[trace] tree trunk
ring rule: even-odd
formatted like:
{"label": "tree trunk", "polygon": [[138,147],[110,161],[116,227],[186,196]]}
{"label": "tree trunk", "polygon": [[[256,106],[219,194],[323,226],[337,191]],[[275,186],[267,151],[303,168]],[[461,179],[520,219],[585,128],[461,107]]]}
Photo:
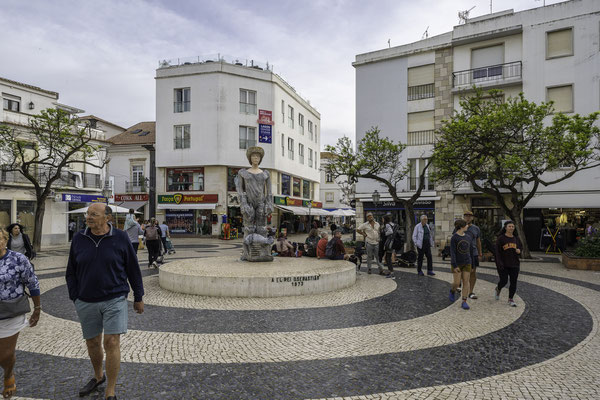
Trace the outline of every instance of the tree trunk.
{"label": "tree trunk", "polygon": [[45,202],[48,195],[43,195],[37,196],[35,215],[35,223],[33,239],[33,247],[36,252],[40,252],[43,226],[43,222],[45,211]]}
{"label": "tree trunk", "polygon": [[415,250],[415,246],[412,240],[412,234],[414,229],[415,223],[415,215],[413,206],[409,201],[404,204],[406,218],[405,225],[405,247],[406,251]]}
{"label": "tree trunk", "polygon": [[521,217],[522,209],[518,208],[512,208],[509,215],[514,222],[516,230],[521,241],[523,246],[522,254],[521,254],[523,258],[527,258],[528,259],[532,258],[528,246],[525,234]]}

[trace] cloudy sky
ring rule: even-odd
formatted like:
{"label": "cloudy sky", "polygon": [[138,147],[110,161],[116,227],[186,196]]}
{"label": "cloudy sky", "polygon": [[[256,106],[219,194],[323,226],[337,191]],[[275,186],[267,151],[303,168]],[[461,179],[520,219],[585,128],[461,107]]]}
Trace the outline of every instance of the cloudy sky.
{"label": "cloudy sky", "polygon": [[[427,26],[430,37],[449,31],[458,23],[457,12],[474,7],[471,18],[489,13],[491,0],[280,0],[276,1],[218,0],[0,0],[0,24],[3,28],[0,43],[0,76],[59,92],[59,102],[84,109],[89,113],[125,127],[155,118],[155,73],[159,59],[221,54],[267,62],[321,113],[322,146],[333,143],[343,134],[354,138],[354,70],[351,64],[357,54],[388,47],[388,39],[396,46],[420,40]],[[493,0],[493,12],[512,8],[517,11],[541,6],[544,0]],[[546,0],[546,4],[554,4],[557,0]]]}

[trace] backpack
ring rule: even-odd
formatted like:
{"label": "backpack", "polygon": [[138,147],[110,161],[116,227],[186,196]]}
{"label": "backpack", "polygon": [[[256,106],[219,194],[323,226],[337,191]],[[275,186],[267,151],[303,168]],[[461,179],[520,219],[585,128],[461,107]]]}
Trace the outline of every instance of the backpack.
{"label": "backpack", "polygon": [[385,251],[402,250],[404,243],[403,236],[400,230],[400,224],[394,224],[392,234],[386,239],[385,246]]}
{"label": "backpack", "polygon": [[335,244],[336,238],[331,238],[333,239],[329,240],[326,246],[326,250],[325,254],[327,258],[333,259],[335,256]]}
{"label": "backpack", "polygon": [[150,226],[145,229],[145,232],[146,240],[157,240],[159,239],[158,234],[158,230],[156,226]]}
{"label": "backpack", "polygon": [[316,257],[316,252],[319,239],[318,237],[310,237],[306,239],[305,250],[306,248],[306,255],[310,257]]}

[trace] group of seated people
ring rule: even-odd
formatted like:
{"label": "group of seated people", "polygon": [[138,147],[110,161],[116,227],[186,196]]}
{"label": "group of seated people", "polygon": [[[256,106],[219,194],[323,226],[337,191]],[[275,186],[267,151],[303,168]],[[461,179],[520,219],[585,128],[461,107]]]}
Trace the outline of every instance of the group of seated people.
{"label": "group of seated people", "polygon": [[342,231],[338,229],[334,231],[332,240],[327,239],[329,236],[327,232],[320,232],[316,227],[310,230],[309,235],[303,244],[292,243],[287,238],[286,229],[282,229],[275,244],[275,250],[278,256],[285,257],[295,257],[302,256],[315,257],[321,259],[346,260],[350,257],[346,252],[345,247],[341,239],[342,235]]}

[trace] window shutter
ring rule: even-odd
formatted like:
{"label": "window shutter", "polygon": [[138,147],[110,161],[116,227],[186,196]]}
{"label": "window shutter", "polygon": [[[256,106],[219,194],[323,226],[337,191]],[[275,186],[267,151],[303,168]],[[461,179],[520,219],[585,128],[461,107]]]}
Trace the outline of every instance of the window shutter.
{"label": "window shutter", "polygon": [[434,83],[434,64],[430,64],[422,66],[410,68],[408,70],[408,87],[416,86]]}
{"label": "window shutter", "polygon": [[555,112],[573,112],[573,89],[572,85],[566,85],[568,86],[563,86],[551,88],[548,88],[547,93],[548,101],[554,101],[554,108]]}
{"label": "window shutter", "polygon": [[504,62],[504,47],[505,46],[501,45],[494,46],[472,50],[471,55],[471,68],[473,69],[503,64]]}
{"label": "window shutter", "polygon": [[408,132],[412,132],[430,130],[434,130],[434,111],[427,111],[423,112],[409,113],[408,116]]}
{"label": "window shutter", "polygon": [[548,58],[564,56],[573,55],[572,43],[573,45],[572,34],[573,33],[572,29],[566,29],[564,30],[556,31],[547,33],[547,56]]}

